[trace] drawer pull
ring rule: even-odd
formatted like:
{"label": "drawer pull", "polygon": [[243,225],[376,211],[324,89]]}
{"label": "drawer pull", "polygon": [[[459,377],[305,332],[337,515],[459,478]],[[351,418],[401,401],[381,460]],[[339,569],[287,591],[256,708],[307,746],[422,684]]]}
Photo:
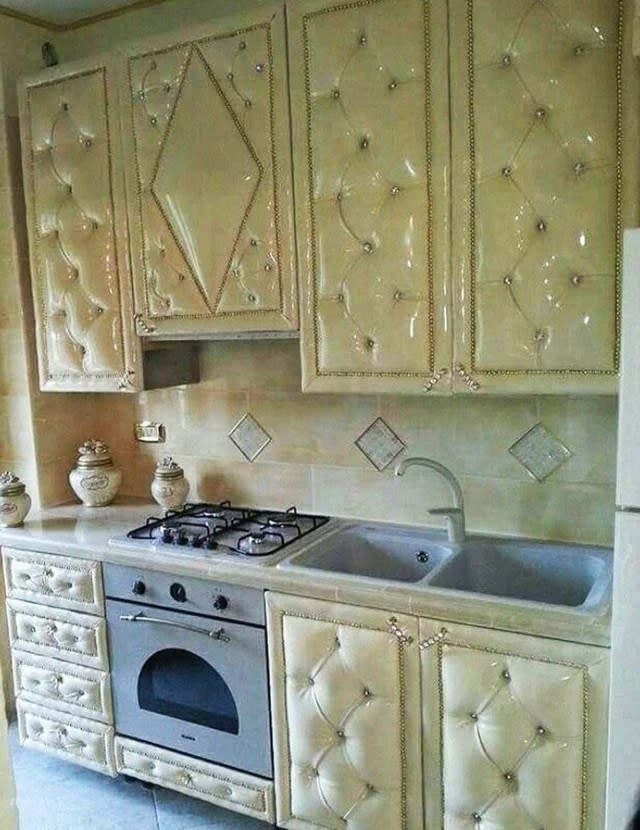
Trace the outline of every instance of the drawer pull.
{"label": "drawer pull", "polygon": [[227,643],[231,641],[230,636],[226,634],[223,628],[219,628],[215,630],[211,630],[189,624],[170,621],[164,619],[145,616],[142,611],[135,614],[129,615],[120,615],[120,620],[128,622],[146,622],[160,624],[182,629],[203,634],[212,639]]}

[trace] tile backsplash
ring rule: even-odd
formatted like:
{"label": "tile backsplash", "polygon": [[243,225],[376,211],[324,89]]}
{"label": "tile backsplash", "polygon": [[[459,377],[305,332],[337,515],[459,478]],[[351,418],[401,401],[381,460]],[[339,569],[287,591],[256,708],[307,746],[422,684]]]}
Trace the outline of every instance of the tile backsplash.
{"label": "tile backsplash", "polygon": [[[469,530],[611,544],[613,529],[617,400],[612,397],[404,397],[301,394],[298,343],[291,341],[221,341],[201,344],[201,382],[197,385],[145,392],[137,396],[82,396],[93,400],[77,405],[86,429],[110,443],[115,459],[124,467],[123,493],[147,497],[156,459],[170,453],[181,463],[191,483],[190,499],[231,499],[242,504],[284,508],[295,503],[299,508],[334,515],[432,525],[427,509],[451,504],[446,484],[428,470],[415,468],[402,478],[393,476],[393,462],[380,471],[355,442],[370,428],[384,424],[386,438],[397,436],[398,459],[412,455],[430,456],[449,467],[460,480],[465,497]],[[541,482],[508,450],[538,423],[572,453]],[[229,435],[248,412],[271,439],[251,462],[243,456]],[[134,442],[133,425],[136,420],[161,421],[167,428],[167,443],[147,445]],[[69,417],[61,409],[59,430],[50,422],[58,449],[65,447],[63,428]],[[69,498],[64,476],[48,490],[55,499]],[[70,436],[64,451],[68,470],[74,458]]]}

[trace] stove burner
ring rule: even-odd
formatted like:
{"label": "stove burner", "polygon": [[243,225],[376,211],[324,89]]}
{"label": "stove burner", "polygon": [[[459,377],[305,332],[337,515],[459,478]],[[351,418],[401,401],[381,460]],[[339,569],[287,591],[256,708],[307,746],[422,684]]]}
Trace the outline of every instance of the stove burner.
{"label": "stove burner", "polygon": [[268,515],[265,520],[267,525],[271,527],[292,527],[298,525],[298,515],[294,510],[281,513],[273,513]]}
{"label": "stove burner", "polygon": [[259,545],[267,543],[266,534],[263,532],[257,532],[259,531],[250,533],[246,539],[247,543],[253,545]]}

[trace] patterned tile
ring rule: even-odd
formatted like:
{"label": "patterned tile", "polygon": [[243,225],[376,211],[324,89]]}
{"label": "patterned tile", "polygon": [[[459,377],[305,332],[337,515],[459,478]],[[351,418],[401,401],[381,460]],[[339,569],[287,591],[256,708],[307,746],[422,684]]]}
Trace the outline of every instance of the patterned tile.
{"label": "patterned tile", "polygon": [[573,455],[571,451],[558,440],[543,424],[539,422],[510,447],[509,451],[527,470],[537,481],[542,482]]}
{"label": "patterned tile", "polygon": [[386,468],[406,447],[404,443],[382,418],[378,417],[354,442],[374,467],[380,471]]}
{"label": "patterned tile", "polygon": [[264,449],[271,441],[271,437],[253,417],[250,413],[246,413],[243,417],[233,428],[228,436],[249,461],[253,461]]}

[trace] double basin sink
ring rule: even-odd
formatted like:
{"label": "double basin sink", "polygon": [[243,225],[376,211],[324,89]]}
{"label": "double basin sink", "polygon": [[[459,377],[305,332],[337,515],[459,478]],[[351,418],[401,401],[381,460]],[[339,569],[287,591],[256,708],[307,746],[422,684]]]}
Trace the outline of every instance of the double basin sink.
{"label": "double basin sink", "polygon": [[287,569],[308,569],[397,585],[402,584],[475,596],[482,595],[517,603],[562,606],[586,613],[599,614],[609,605],[611,589],[611,554],[606,549],[576,545],[494,537],[470,536],[462,543],[449,542],[441,532],[424,529],[338,521],[337,526],[277,566]]}

